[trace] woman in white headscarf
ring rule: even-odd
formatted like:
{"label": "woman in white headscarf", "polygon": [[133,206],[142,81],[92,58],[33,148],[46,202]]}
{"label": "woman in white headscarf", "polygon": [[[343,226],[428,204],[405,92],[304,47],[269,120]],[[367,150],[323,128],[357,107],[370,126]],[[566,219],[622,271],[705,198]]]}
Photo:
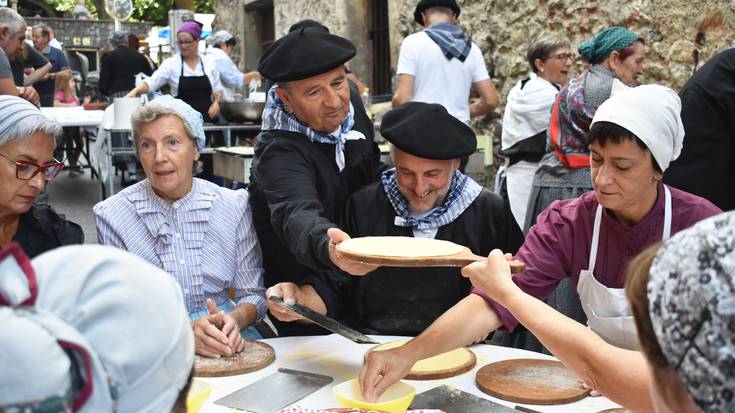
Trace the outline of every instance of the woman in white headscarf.
{"label": "woman in white headscarf", "polygon": [[73,246],[56,249],[29,261],[16,243],[0,251],[0,325],[0,361],[3,371],[0,375],[0,411],[138,413],[185,412],[185,401],[194,362],[194,341],[179,285],[163,271],[128,253],[104,246]]}
{"label": "woman in white headscarf", "polygon": [[[147,178],[98,204],[94,207],[99,243],[124,249],[167,271],[181,286],[195,333],[197,354],[209,357],[229,356],[244,349],[244,338],[256,339],[262,337],[253,324],[262,319],[266,310],[263,283],[262,256],[253,224],[247,190],[234,191],[194,177],[204,140],[203,122],[200,114],[186,103],[166,94],[137,109],[132,116],[133,143]],[[234,290],[234,302],[229,295],[229,290]]]}
{"label": "woman in white headscarf", "polygon": [[[684,133],[680,116],[680,100],[673,90],[661,86],[649,85],[618,91],[597,109],[590,132],[591,176],[594,190],[574,199],[555,202],[541,214],[515,257],[526,264],[526,270],[507,282],[496,287],[498,264],[473,264],[462,270],[475,287],[473,293],[449,310],[420,336],[404,348],[367,357],[367,368],[386,377],[386,372],[375,368],[388,360],[395,369],[409,368],[417,360],[467,344],[501,326],[511,332],[521,323],[551,351],[594,388],[616,401],[646,408],[645,400],[634,399],[610,378],[619,372],[602,369],[599,359],[579,356],[604,343],[623,349],[636,350],[638,346],[634,321],[623,290],[628,264],[639,252],[669,236],[721,211],[704,199],[664,185],[660,182],[667,167],[679,154]],[[580,323],[574,323],[543,303],[563,279],[570,279],[575,297],[579,297],[589,330]],[[594,340],[582,342],[573,340],[573,331],[593,331]],[[367,374],[363,382],[374,383],[375,377]],[[393,360],[397,352],[404,358],[400,363]],[[618,369],[626,369],[632,364],[620,363]],[[477,320],[468,326],[467,319]],[[510,290],[520,294],[505,294]]]}

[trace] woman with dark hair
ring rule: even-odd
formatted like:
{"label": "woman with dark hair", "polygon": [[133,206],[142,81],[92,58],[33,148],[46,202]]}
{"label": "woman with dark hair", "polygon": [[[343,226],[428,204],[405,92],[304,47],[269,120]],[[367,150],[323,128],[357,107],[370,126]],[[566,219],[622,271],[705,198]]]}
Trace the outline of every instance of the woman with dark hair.
{"label": "woman with dark hair", "polygon": [[[680,100],[673,90],[658,85],[648,85],[616,92],[597,110],[590,131],[591,178],[595,190],[574,199],[553,202],[539,217],[539,222],[532,228],[516,257],[527,265],[525,271],[514,276],[511,284],[518,287],[527,299],[521,302],[494,293],[495,264],[476,263],[463,269],[463,274],[470,277],[474,286],[473,293],[443,315],[421,335],[402,348],[367,356],[363,383],[375,383],[378,375],[398,379],[418,360],[466,345],[500,327],[511,332],[521,323],[534,333],[548,349],[582,377],[588,385],[616,401],[627,401],[637,407],[646,400],[631,400],[629,393],[620,391],[621,385],[609,379],[611,372],[601,369],[594,358],[575,359],[577,353],[571,352],[574,365],[562,356],[566,349],[583,344],[571,340],[566,329],[554,329],[553,333],[542,335],[535,331],[539,323],[546,325],[550,317],[563,317],[538,301],[547,299],[562,280],[569,279],[580,302],[590,330],[595,333],[594,344],[604,342],[619,348],[633,350],[638,348],[635,324],[623,290],[628,262],[645,248],[721,211],[707,200],[661,184],[663,173],[680,152],[683,133],[680,116]],[[375,394],[374,388],[367,386],[367,397]],[[542,306],[528,307],[528,299]],[[631,365],[621,364],[617,369],[628,369]],[[381,389],[391,383],[382,379]]]}
{"label": "woman with dark hair", "polygon": [[156,70],[157,68],[156,64],[153,61],[147,54],[141,53],[139,49],[140,47],[140,40],[137,34],[132,32],[127,33],[128,47],[132,50],[141,54],[146,60],[152,72]]}

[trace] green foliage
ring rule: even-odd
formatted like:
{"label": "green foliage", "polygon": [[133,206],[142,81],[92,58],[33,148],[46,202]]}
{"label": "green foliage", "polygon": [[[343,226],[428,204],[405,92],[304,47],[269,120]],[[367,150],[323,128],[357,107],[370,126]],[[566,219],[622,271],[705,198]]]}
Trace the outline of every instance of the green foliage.
{"label": "green foliage", "polygon": [[[145,21],[157,23],[163,25],[167,24],[168,15],[168,11],[174,7],[174,0],[133,0],[133,13],[130,21]],[[71,12],[76,4],[76,0],[46,0],[45,3],[57,12],[57,17],[70,16]],[[109,18],[104,11],[104,0],[86,0],[85,4],[91,13],[103,19]],[[214,7],[214,0],[193,0],[195,11],[201,13],[213,13]],[[41,11],[34,11],[34,14],[38,12],[45,14]],[[21,5],[25,2],[21,1]]]}

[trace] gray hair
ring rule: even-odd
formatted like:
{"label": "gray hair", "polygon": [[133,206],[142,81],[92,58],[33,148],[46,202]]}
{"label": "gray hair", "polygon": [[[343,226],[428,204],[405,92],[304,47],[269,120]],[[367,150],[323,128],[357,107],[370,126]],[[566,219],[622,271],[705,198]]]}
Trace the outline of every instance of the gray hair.
{"label": "gray hair", "polygon": [[[61,133],[62,129],[60,125],[55,121],[48,118],[39,112],[38,114],[27,115],[6,127],[0,133],[0,147],[4,146],[16,140],[21,141],[29,138],[39,132],[49,135],[55,147],[56,143],[55,137]],[[1,110],[0,116],[5,116]]]}
{"label": "gray hair", "polygon": [[543,62],[550,58],[552,52],[563,47],[570,47],[571,45],[569,39],[562,35],[557,33],[546,32],[542,32],[533,39],[529,44],[527,54],[528,62],[533,72],[537,74],[538,70],[535,64],[535,60],[539,59]]}
{"label": "gray hair", "polygon": [[6,27],[11,31],[11,35],[15,35],[22,27],[26,25],[24,18],[11,8],[7,7],[0,7],[0,27]]}
{"label": "gray hair", "polygon": [[[138,140],[143,126],[165,116],[175,116],[181,123],[187,136],[191,139],[193,145],[198,151],[197,141],[198,137],[189,125],[187,121],[180,113],[173,109],[162,105],[152,104],[148,104],[137,108],[131,116],[131,123],[133,142],[137,156],[138,152]],[[194,166],[193,173],[196,175],[202,172],[202,163],[199,161],[194,161]]]}

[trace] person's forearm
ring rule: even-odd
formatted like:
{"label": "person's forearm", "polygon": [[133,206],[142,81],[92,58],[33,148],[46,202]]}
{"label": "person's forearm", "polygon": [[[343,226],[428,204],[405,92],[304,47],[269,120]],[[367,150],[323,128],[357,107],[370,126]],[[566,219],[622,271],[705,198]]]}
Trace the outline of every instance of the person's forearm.
{"label": "person's forearm", "polygon": [[492,103],[489,103],[482,99],[470,104],[470,117],[474,117],[487,115],[494,110],[497,105],[493,105]]}
{"label": "person's forearm", "polygon": [[538,299],[519,290],[499,303],[506,308],[548,349],[567,367],[593,388],[612,400],[631,410],[644,412],[653,411],[648,392],[649,378],[645,360],[641,353],[618,348],[607,343],[587,327],[565,316]]}
{"label": "person's forearm", "polygon": [[255,323],[257,319],[257,309],[255,305],[251,303],[244,303],[238,305],[231,313],[235,319],[240,329],[246,328]]}
{"label": "person's forearm", "polygon": [[478,341],[502,325],[500,318],[491,306],[481,297],[475,294],[470,294],[443,314],[425,331],[409,343],[408,347],[417,359],[422,359],[443,353]]}
{"label": "person's forearm", "polygon": [[33,72],[29,74],[24,77],[24,86],[30,86],[39,81],[50,71],[52,67],[50,63],[42,67],[33,71]]}
{"label": "person's forearm", "polygon": [[142,83],[135,87],[128,95],[130,96],[137,97],[141,95],[142,94],[149,92],[149,87],[147,83],[146,82],[142,82]]}

